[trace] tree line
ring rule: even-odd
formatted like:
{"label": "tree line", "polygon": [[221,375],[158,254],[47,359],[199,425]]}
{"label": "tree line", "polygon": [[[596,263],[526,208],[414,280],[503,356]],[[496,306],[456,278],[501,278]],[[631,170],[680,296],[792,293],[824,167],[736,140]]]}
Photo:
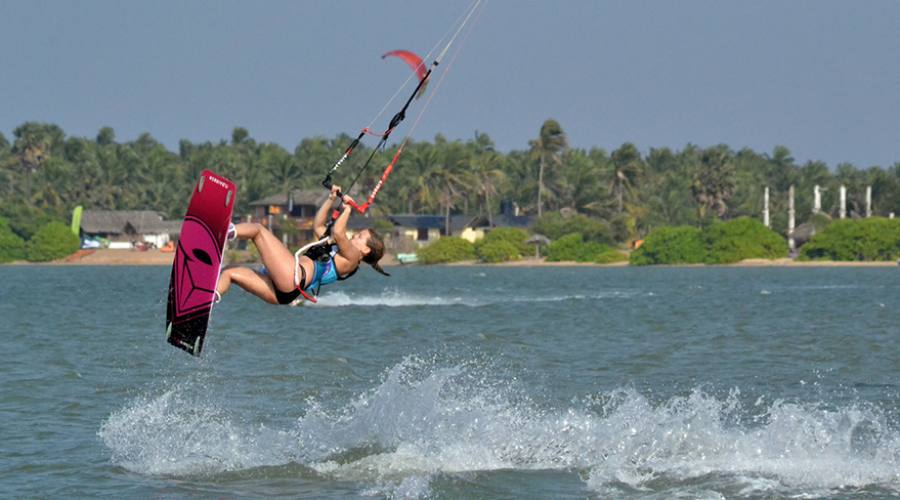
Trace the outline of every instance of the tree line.
{"label": "tree line", "polygon": [[[861,169],[847,162],[831,167],[820,161],[797,162],[786,147],[778,146],[769,154],[746,149],[735,150],[726,145],[703,147],[689,144],[680,149],[651,148],[644,154],[628,142],[611,151],[569,147],[563,128],[555,119],[544,122],[526,149],[500,152],[487,134],[476,132],[473,139],[450,141],[439,135],[433,141],[410,142],[372,209],[376,216],[397,213],[428,213],[481,215],[492,221],[504,200],[515,202],[523,214],[576,213],[603,222],[617,242],[638,238],[659,227],[684,225],[704,227],[717,220],[728,220],[743,216],[759,217],[763,208],[763,190],[769,186],[773,229],[783,234],[787,226],[788,187],[795,186],[798,224],[811,215],[814,185],[822,186],[822,212],[836,218],[839,208],[839,186],[847,186],[849,216],[864,215],[866,186],[871,186],[875,216],[900,211],[900,164]],[[182,139],[175,153],[146,133],[131,142],[117,142],[114,130],[104,126],[94,138],[68,136],[58,125],[28,121],[15,129],[10,139],[0,134],[0,215],[8,220],[14,231],[27,239],[43,221],[66,218],[76,204],[92,209],[148,209],[162,212],[173,219],[182,216],[199,171],[208,167],[236,181],[239,191],[235,215],[248,214],[250,201],[295,189],[321,189],[320,181],[354,138],[347,136],[302,138],[292,152],[277,144],[255,141],[245,128],[234,128],[230,140],[196,143]],[[362,199],[377,181],[397,145],[377,153],[369,169],[362,174],[353,194]],[[347,185],[371,150],[362,145],[338,171],[335,182]]]}

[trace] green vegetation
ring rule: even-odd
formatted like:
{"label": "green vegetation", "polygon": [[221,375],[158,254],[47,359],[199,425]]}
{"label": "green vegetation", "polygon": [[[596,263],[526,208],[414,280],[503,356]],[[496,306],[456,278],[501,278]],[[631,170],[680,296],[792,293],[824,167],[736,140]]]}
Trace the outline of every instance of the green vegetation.
{"label": "green vegetation", "polygon": [[718,264],[733,263],[752,258],[772,259],[788,256],[786,240],[756,220],[743,217],[726,222],[716,222],[704,230],[688,226],[660,228],[649,235],[639,249],[633,252],[630,257],[630,262],[635,265],[674,264],[697,264],[701,263]]}
{"label": "green vegetation", "polygon": [[56,217],[53,213],[44,211],[36,207],[31,207],[24,205],[5,205],[0,201],[0,209],[3,209],[1,216],[5,217],[8,222],[9,227],[13,232],[24,240],[29,240],[42,227],[50,222],[59,221],[65,217]]}
{"label": "green vegetation", "polygon": [[570,261],[579,262],[610,263],[628,260],[625,255],[603,244],[592,241],[585,241],[581,233],[573,233],[564,236],[554,241],[548,246],[546,251],[547,261],[554,262]]}
{"label": "green vegetation", "polygon": [[800,259],[805,260],[871,261],[893,260],[900,258],[900,219],[871,218],[856,220],[839,220],[831,223],[801,248]]}
{"label": "green vegetation", "polygon": [[484,262],[493,263],[520,259],[531,251],[530,247],[526,242],[529,233],[523,229],[515,228],[496,228],[487,233],[484,239],[480,240],[475,243],[475,248],[479,259]]}
{"label": "green vegetation", "polygon": [[0,218],[0,263],[3,263],[12,261],[25,259],[25,241],[13,232],[5,219]]}
{"label": "green vegetation", "polygon": [[383,236],[390,233],[394,228],[394,224],[390,222],[387,218],[381,217],[373,219],[372,228],[378,233]]}
{"label": "green vegetation", "polygon": [[[826,215],[837,218],[839,186],[847,186],[849,214],[857,216],[864,212],[866,186],[872,186],[875,214],[900,213],[900,162],[863,169],[846,163],[830,167],[820,161],[796,162],[788,149],[780,145],[772,151],[734,150],[723,144],[704,148],[689,144],[680,149],[652,148],[643,153],[628,142],[612,150],[570,148],[562,123],[549,120],[535,126],[535,137],[522,149],[499,153],[488,135],[479,133],[467,141],[450,141],[439,135],[432,141],[410,142],[375,206],[382,214],[405,213],[482,216],[487,220],[497,219],[502,200],[516,203],[524,214],[538,217],[533,231],[555,240],[577,231],[585,241],[616,246],[644,236],[656,228],[686,226],[705,228],[746,216],[758,218],[764,187],[769,186],[774,231],[784,237],[787,227],[787,190],[795,185],[798,225],[810,219],[814,185],[822,186],[822,206]],[[305,138],[293,146],[255,141],[248,130],[237,127],[227,140],[198,143],[182,140],[173,152],[146,133],[129,141],[119,141],[113,129],[104,126],[95,137],[72,137],[54,124],[29,122],[16,128],[11,137],[0,139],[0,216],[8,219],[11,230],[25,241],[50,220],[68,220],[73,206],[82,205],[87,209],[143,209],[161,211],[173,219],[181,216],[200,170],[209,167],[234,180],[240,188],[234,215],[243,216],[250,212],[249,202],[293,189],[319,189],[323,175],[354,138],[347,135]],[[636,261],[697,260],[692,249],[681,249],[679,255],[666,256],[664,250],[652,246],[635,256]],[[361,144],[335,180],[338,184],[353,177],[360,160],[373,151]],[[377,183],[381,169],[370,168],[359,179],[355,196],[367,192]],[[745,254],[744,248],[714,248],[714,258],[723,262]],[[374,164],[387,164],[396,147],[375,152]],[[487,246],[491,259],[513,256],[509,248]]]}
{"label": "green vegetation", "polygon": [[467,240],[457,237],[444,237],[418,250],[417,254],[419,262],[426,264],[434,264],[455,262],[468,260],[472,260],[476,258],[475,248],[473,244]]}
{"label": "green vegetation", "polygon": [[829,225],[831,224],[832,220],[829,216],[819,213],[821,214],[814,214],[809,217],[806,222],[810,224],[814,227],[817,232],[821,232],[823,230]]}
{"label": "green vegetation", "polygon": [[676,227],[662,227],[650,233],[641,246],[630,255],[630,263],[634,265],[684,264],[697,264],[705,262],[707,257],[707,251],[701,230],[695,227],[683,226]]}
{"label": "green vegetation", "polygon": [[508,241],[497,240],[485,243],[477,247],[477,253],[480,260],[487,263],[494,263],[518,260],[522,258],[521,252],[515,245]]}
{"label": "green vegetation", "polygon": [[760,221],[746,217],[742,217],[731,221],[714,223],[703,232],[707,247],[706,263],[717,264],[735,263],[742,260],[754,258],[771,259],[787,257],[788,247],[785,239],[763,225]]}
{"label": "green vegetation", "polygon": [[538,218],[533,227],[535,233],[541,234],[552,240],[556,240],[566,235],[574,233],[580,233],[585,241],[609,244],[613,243],[612,231],[608,223],[603,220],[583,215],[576,215],[565,217],[558,212],[554,212]]}
{"label": "green vegetation", "polygon": [[68,226],[60,222],[52,222],[40,228],[26,244],[26,256],[29,261],[38,262],[44,262],[68,256],[78,250],[80,246],[80,242],[79,237],[73,234]]}
{"label": "green vegetation", "polygon": [[600,264],[608,264],[620,262],[626,262],[630,259],[626,253],[607,247],[607,250],[601,253],[596,253],[593,262]]}

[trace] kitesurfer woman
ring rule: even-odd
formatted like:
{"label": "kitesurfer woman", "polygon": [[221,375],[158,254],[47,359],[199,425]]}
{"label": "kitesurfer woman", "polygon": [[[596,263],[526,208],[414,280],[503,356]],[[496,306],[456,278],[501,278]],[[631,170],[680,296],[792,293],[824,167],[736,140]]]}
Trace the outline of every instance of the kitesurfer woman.
{"label": "kitesurfer woman", "polygon": [[[317,259],[303,254],[296,261],[293,253],[263,225],[256,223],[241,223],[234,226],[234,235],[239,239],[253,240],[265,268],[258,272],[246,267],[227,268],[222,271],[216,289],[217,300],[226,293],[233,283],[271,304],[290,304],[301,295],[308,298],[317,291],[318,287],[348,278],[356,272],[361,262],[366,262],[378,272],[387,275],[378,264],[384,253],[384,242],[373,229],[366,229],[356,233],[348,239],[346,227],[352,209],[349,202],[354,201],[347,195],[342,195],[343,206],[331,229],[332,244],[325,247]],[[334,202],[340,192],[340,187],[335,185],[315,216],[313,228],[316,238],[325,237],[326,223]],[[299,286],[295,285],[295,265],[297,270]]]}

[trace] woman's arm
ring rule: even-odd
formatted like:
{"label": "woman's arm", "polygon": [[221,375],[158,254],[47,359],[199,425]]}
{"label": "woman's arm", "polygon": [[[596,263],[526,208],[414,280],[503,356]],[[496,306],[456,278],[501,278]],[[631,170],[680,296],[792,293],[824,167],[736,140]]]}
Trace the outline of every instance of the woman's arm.
{"label": "woman's arm", "polygon": [[353,209],[348,202],[353,200],[348,196],[344,194],[342,212],[335,221],[332,230],[332,236],[339,249],[339,254],[351,262],[358,263],[362,258],[360,251],[353,245],[347,237],[346,229],[348,220]]}
{"label": "woman's arm", "polygon": [[340,187],[336,185],[332,185],[331,192],[328,197],[319,209],[315,216],[313,224],[313,230],[317,239],[321,239],[325,234],[327,221],[330,215],[331,209],[338,192],[340,192]]}

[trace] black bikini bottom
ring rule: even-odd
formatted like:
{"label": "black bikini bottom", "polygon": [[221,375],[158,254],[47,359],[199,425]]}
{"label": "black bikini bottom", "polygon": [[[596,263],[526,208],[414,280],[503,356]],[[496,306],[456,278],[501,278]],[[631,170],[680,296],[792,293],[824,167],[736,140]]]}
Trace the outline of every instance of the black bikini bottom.
{"label": "black bikini bottom", "polygon": [[[274,291],[275,293],[276,299],[280,305],[284,305],[291,304],[295,299],[301,295],[301,292],[297,287],[290,292],[282,292],[273,284]],[[302,265],[300,265],[301,279],[300,278],[301,287],[306,281],[306,272]]]}
{"label": "black bikini bottom", "polygon": [[297,289],[295,289],[291,292],[286,293],[281,291],[276,288],[275,293],[276,298],[279,304],[286,305],[291,303],[300,295],[300,291]]}

